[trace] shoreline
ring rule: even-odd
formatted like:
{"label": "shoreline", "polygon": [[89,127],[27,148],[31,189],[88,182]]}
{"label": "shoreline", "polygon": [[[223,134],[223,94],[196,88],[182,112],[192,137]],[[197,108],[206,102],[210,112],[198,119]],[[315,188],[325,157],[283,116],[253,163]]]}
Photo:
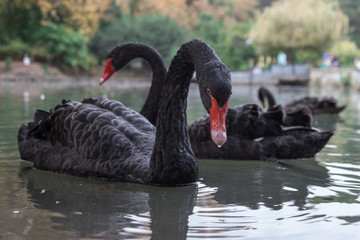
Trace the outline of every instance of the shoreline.
{"label": "shoreline", "polygon": [[[24,83],[29,84],[33,83],[54,84],[59,84],[63,85],[70,84],[97,84],[102,74],[102,66],[96,66],[90,71],[88,75],[79,73],[72,75],[64,73],[57,68],[36,62],[31,63],[29,66],[25,66],[21,61],[16,61],[11,63],[11,68],[6,71],[6,66],[4,61],[0,61],[0,83]],[[319,68],[310,68],[310,79],[308,86],[314,85],[321,87],[342,87],[349,86],[360,90],[360,72],[352,68],[323,69]],[[264,71],[260,74],[253,74],[249,71],[232,71],[231,73],[234,86],[235,85],[252,85],[257,86],[262,85],[271,86],[278,85],[278,81],[270,71]],[[125,85],[132,84],[137,84],[142,85],[151,83],[152,75],[151,70],[141,71],[142,72],[126,70],[116,73],[106,85],[118,84],[120,82]]]}

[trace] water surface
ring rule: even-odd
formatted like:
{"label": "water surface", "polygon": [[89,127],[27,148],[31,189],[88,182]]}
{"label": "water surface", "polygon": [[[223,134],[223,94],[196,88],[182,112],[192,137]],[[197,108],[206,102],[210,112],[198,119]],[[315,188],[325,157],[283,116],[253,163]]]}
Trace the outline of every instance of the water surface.
{"label": "water surface", "polygon": [[[100,87],[95,83],[52,84],[36,83],[0,83],[0,239],[184,239],[262,239],[266,238],[283,239],[355,239],[360,237],[360,93],[350,89],[282,88],[271,88],[277,95],[278,103],[286,103],[292,99],[307,95],[318,96],[333,95],[343,104],[348,104],[348,108],[338,116],[334,115],[314,116],[314,126],[323,130],[333,130],[335,134],[323,150],[315,158],[283,160],[281,164],[256,161],[244,161],[203,159],[199,161],[200,179],[197,185],[176,188],[158,187],[127,183],[98,181],[32,169],[29,163],[19,159],[16,136],[19,125],[30,121],[36,109],[49,109],[63,99],[81,100],[86,97],[105,95],[109,98],[119,100],[139,111],[147,95],[148,85],[140,83],[134,84],[114,82]],[[196,85],[191,85],[188,103],[188,122],[192,121],[206,113],[202,106]],[[231,105],[256,102],[256,87],[234,86]]]}

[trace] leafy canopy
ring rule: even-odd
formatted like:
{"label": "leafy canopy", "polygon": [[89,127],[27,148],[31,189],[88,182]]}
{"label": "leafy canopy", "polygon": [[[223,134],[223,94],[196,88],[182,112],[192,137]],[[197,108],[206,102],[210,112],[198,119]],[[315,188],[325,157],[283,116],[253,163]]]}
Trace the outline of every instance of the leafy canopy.
{"label": "leafy canopy", "polygon": [[174,21],[168,17],[156,14],[152,15],[147,14],[135,16],[126,14],[114,19],[97,32],[92,40],[91,47],[92,52],[101,59],[105,58],[108,51],[114,46],[124,42],[140,42],[148,44],[157,49],[164,58],[172,57],[171,54],[173,48],[178,48],[185,40],[187,36],[187,32]]}
{"label": "leafy canopy", "polygon": [[286,51],[291,57],[297,49],[311,50],[317,52],[321,52],[329,48],[332,44],[340,39],[348,30],[348,19],[339,9],[335,4],[329,1],[319,0],[315,1],[311,0],[282,0],[274,3],[271,7],[265,8],[264,12],[258,16],[257,20],[250,33],[250,37],[252,41],[259,53],[266,54],[274,51]]}
{"label": "leafy canopy", "polygon": [[87,46],[88,38],[84,36],[81,32],[75,32],[72,30],[61,25],[50,22],[38,30],[35,35],[36,43],[34,49],[32,53],[35,59],[45,60],[66,70],[78,68],[82,68],[87,69],[90,63],[90,59]]}

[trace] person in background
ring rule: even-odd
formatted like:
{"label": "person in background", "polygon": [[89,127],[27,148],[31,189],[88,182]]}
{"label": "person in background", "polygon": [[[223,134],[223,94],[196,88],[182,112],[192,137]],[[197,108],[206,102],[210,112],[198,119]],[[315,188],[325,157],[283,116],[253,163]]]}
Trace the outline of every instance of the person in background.
{"label": "person in background", "polygon": [[282,50],[277,56],[278,64],[282,66],[285,66],[287,63],[287,56]]}
{"label": "person in background", "polygon": [[330,59],[332,67],[337,68],[339,65],[339,61],[337,56],[333,53],[330,55]]}
{"label": "person in background", "polygon": [[23,60],[23,64],[26,66],[29,66],[31,62],[29,55],[26,53],[25,52]]}

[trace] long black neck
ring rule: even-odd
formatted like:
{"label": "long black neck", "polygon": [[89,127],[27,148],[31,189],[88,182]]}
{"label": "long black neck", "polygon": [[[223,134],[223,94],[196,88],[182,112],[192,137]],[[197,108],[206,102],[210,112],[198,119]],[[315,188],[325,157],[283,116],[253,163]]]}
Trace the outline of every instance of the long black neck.
{"label": "long black neck", "polygon": [[153,74],[152,79],[152,83],[149,91],[148,96],[140,112],[143,116],[147,118],[155,126],[158,113],[160,99],[163,86],[166,76],[167,72],[166,65],[162,57],[158,52],[151,48],[146,47],[142,47],[138,53],[140,54],[137,57],[143,58],[148,61],[151,66]]}
{"label": "long black neck", "polygon": [[[142,58],[149,62],[152,69],[152,83],[149,91],[148,96],[140,112],[146,118],[154,125],[156,124],[157,115],[160,101],[161,93],[166,76],[167,72],[166,65],[161,55],[153,48],[145,44],[139,43],[128,43],[120,46],[123,47],[123,55],[120,55],[118,61],[120,62],[117,70],[119,70],[128,63],[132,60],[136,58]],[[125,55],[125,58],[122,56]],[[124,61],[120,61],[124,59]]]}
{"label": "long black neck", "polygon": [[[186,116],[187,99],[190,81],[196,68],[214,59],[214,53],[212,49],[208,47],[206,43],[198,40],[194,40],[182,45],[177,53],[171,63],[162,92],[158,115],[156,136],[156,140],[150,163],[150,177],[152,182],[172,185],[181,184],[192,183],[197,181],[198,173],[198,168],[196,159],[191,148],[187,129]],[[210,51],[209,55],[206,53]]]}
{"label": "long black neck", "polygon": [[265,101],[267,100],[269,106],[268,106],[269,108],[276,105],[276,101],[274,97],[270,91],[266,88],[265,87],[261,87],[258,92],[259,98],[263,105],[265,105]]}

